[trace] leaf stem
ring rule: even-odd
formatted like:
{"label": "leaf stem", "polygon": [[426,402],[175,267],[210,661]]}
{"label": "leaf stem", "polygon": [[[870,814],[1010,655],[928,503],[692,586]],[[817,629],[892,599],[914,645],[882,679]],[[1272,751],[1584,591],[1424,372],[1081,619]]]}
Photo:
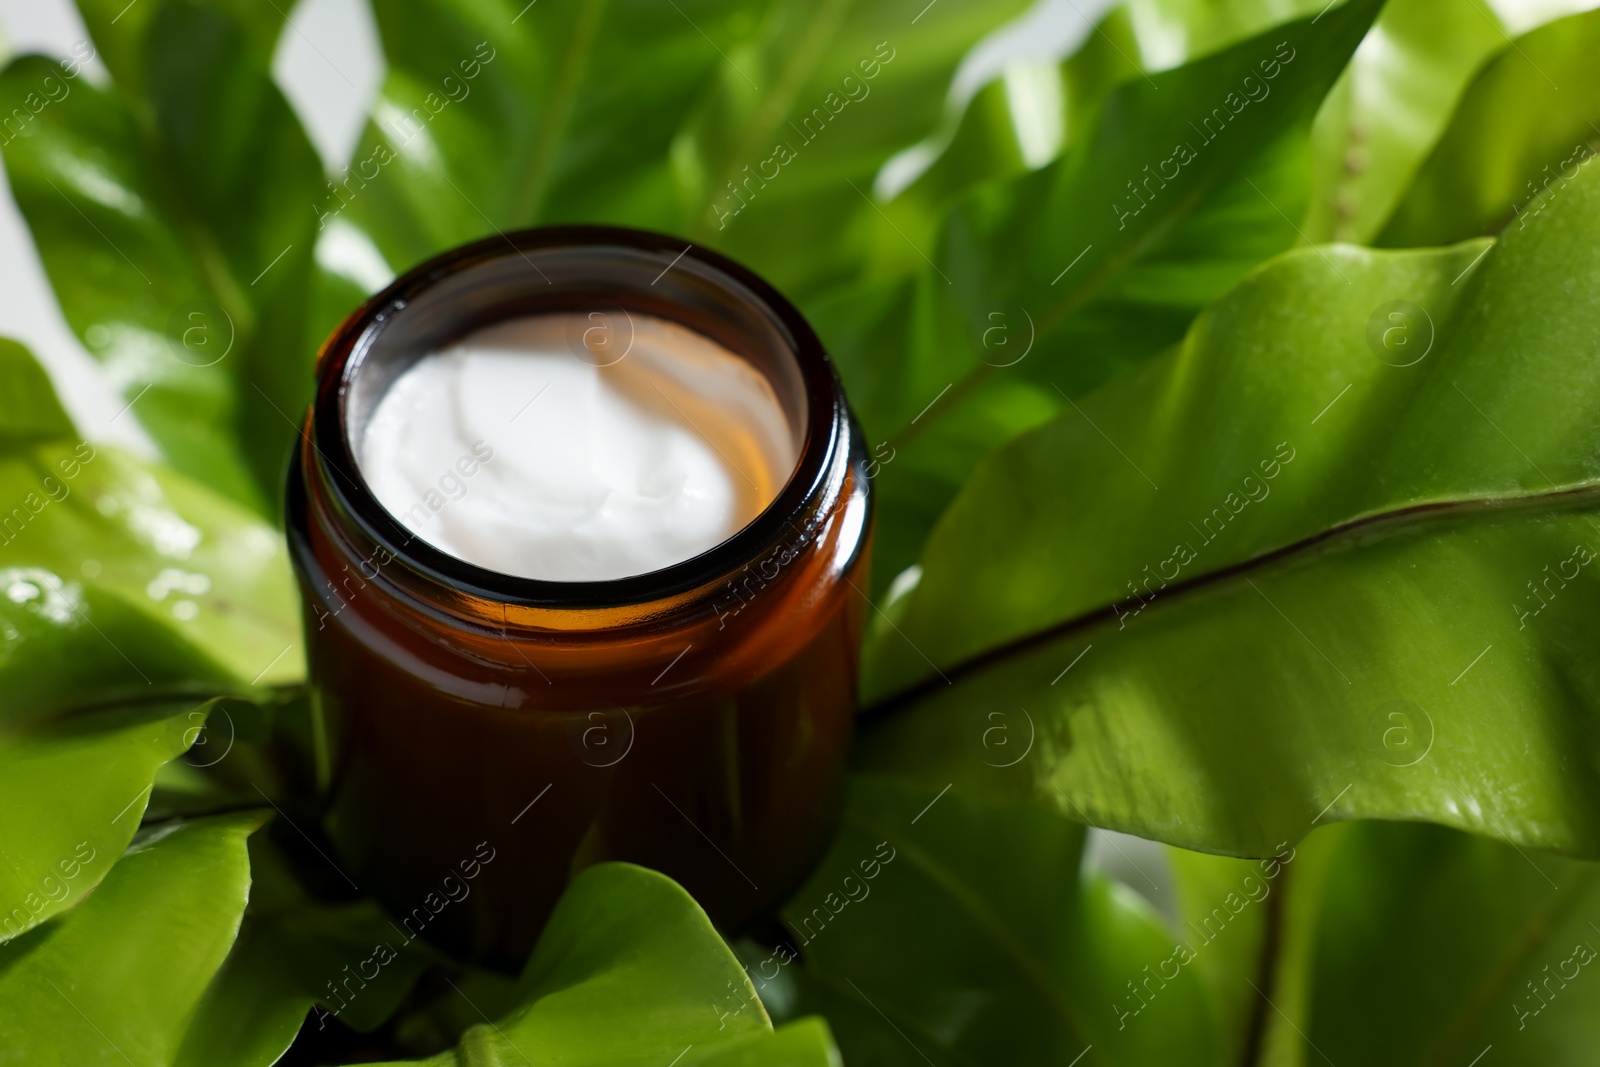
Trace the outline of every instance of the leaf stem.
{"label": "leaf stem", "polygon": [[1276,982],[1283,942],[1284,904],[1292,874],[1292,867],[1283,866],[1275,892],[1269,894],[1265,902],[1264,926],[1258,955],[1255,984],[1258,995],[1252,1002],[1240,1059],[1241,1067],[1259,1067],[1265,1054],[1268,1013],[1272,1008],[1269,998]]}

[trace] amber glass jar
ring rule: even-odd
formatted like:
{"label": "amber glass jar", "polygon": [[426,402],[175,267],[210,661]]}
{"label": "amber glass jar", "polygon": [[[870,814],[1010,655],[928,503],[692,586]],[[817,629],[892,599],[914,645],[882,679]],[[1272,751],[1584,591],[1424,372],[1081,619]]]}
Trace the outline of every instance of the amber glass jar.
{"label": "amber glass jar", "polygon": [[[587,864],[626,859],[672,875],[728,930],[770,913],[804,878],[835,826],[853,714],[872,512],[863,445],[822,345],[795,309],[770,286],[727,259],[661,235],[605,227],[528,230],[475,243],[424,264],[397,280],[342,324],[320,352],[317,390],[288,484],[289,541],[303,592],[312,689],[329,738],[327,831],[344,873],[390,908],[405,930],[479,961],[513,967],[527,953],[568,879]],[[632,313],[659,316],[698,331],[749,362],[771,382],[798,445],[796,469],[772,503],[737,534],[701,555],[658,571],[607,582],[552,582],[509,576],[466,563],[421,541],[379,504],[359,472],[354,445],[385,388],[415,360],[489,324],[511,317],[576,310],[604,332],[599,342],[623,347]]]}

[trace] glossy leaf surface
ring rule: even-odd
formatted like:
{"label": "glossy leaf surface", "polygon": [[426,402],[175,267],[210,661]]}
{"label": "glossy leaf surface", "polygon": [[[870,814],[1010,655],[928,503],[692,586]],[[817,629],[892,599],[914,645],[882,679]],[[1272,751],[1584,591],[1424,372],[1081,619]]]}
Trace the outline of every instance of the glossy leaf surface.
{"label": "glossy leaf surface", "polygon": [[137,830],[158,768],[187,749],[204,723],[204,713],[183,704],[154,705],[89,713],[54,722],[15,727],[0,733],[0,800],[7,814],[0,828],[0,845],[8,859],[0,874],[0,942],[18,936],[79,902],[108,873]]}
{"label": "glossy leaf surface", "polygon": [[[1599,850],[1590,744],[1594,684],[1583,639],[1594,603],[1585,549],[1597,532],[1586,492],[1596,477],[1588,362],[1572,358],[1593,344],[1600,172],[1588,170],[1538,222],[1498,246],[1398,254],[1339,249],[1303,251],[1264,268],[1198,320],[1184,346],[1121,380],[989,460],[932,537],[921,583],[873,649],[867,687],[880,695],[912,683],[923,700],[915,714],[890,718],[871,741],[866,762],[1057,803],[1056,788],[1098,823],[1195,847],[1258,854],[1305,832],[1312,816],[1429,818],[1527,844],[1591,854]],[[999,710],[1035,741],[1030,761],[998,774],[977,763],[984,712]]]}
{"label": "glossy leaf surface", "polygon": [[0,961],[0,1063],[82,1067],[130,1063],[165,1065],[173,1063],[192,1015],[235,938],[250,886],[246,839],[261,820],[259,815],[243,814],[153,828],[124,855],[95,893],[76,909],[8,944]]}
{"label": "glossy leaf surface", "polygon": [[0,347],[0,370],[13,390],[2,403],[24,413],[0,441],[0,575],[4,583],[0,660],[8,696],[0,720],[15,725],[49,713],[130,697],[145,700],[174,689],[206,692],[293,680],[300,673],[298,610],[280,534],[247,511],[183,477],[106,446],[95,446],[80,439],[26,348],[10,343]]}
{"label": "glossy leaf surface", "polygon": [[1112,90],[1066,156],[1041,171],[974,195],[951,215],[934,260],[918,264],[916,248],[906,254],[912,278],[852,289],[811,308],[845,378],[882,470],[876,485],[884,503],[876,551],[883,583],[913,561],[927,531],[986,452],[1070,406],[1071,398],[1179,339],[1193,315],[1260,261],[1292,245],[1309,190],[1309,122],[1375,13],[1374,4],[1355,3],[1332,9],[1317,22],[1303,18],[1163,74],[1123,81]]}
{"label": "glossy leaf surface", "polygon": [[1447,243],[1507,228],[1521,230],[1563,194],[1583,161],[1594,155],[1600,136],[1593,125],[1600,117],[1600,73],[1591,61],[1600,38],[1600,11],[1560,19],[1506,44],[1472,81],[1444,132],[1379,236],[1378,243],[1389,246]]}
{"label": "glossy leaf surface", "polygon": [[518,1007],[497,1023],[486,1019],[466,1032],[458,1049],[425,1062],[436,1067],[525,1063],[533,1055],[569,1064],[614,1067],[667,1063],[681,1055],[686,1062],[722,1065],[827,1067],[836,1062],[824,1027],[813,1021],[774,1033],[767,1015],[739,962],[689,895],[664,875],[626,864],[607,863],[578,874],[561,899],[521,977],[515,997]]}
{"label": "glossy leaf surface", "polygon": [[0,348],[6,432],[0,436],[0,499],[11,503],[0,519],[0,805],[0,849],[8,859],[0,873],[0,940],[16,935],[75,903],[101,879],[135,835],[158,769],[195,743],[207,718],[203,694],[284,680],[299,670],[298,627],[278,535],[242,509],[176,475],[80,440],[38,364],[22,346],[6,341]]}

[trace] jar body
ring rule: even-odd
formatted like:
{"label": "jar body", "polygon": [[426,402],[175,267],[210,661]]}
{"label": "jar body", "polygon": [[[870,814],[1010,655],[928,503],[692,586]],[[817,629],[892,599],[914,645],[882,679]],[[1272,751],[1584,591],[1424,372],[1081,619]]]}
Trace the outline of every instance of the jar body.
{"label": "jar body", "polygon": [[310,682],[330,744],[325,827],[343,873],[386,905],[408,938],[424,938],[471,960],[512,968],[528,953],[568,880],[585,866],[614,859],[662,870],[690,891],[719,926],[732,930],[771,913],[803,880],[836,826],[852,725],[871,532],[871,511],[863,442],[840,396],[805,446],[819,451],[816,483],[776,536],[746,544],[746,557],[650,600],[594,605],[498,603],[480,592],[422,588],[404,551],[356,521],[312,419],[289,482],[290,548],[304,596]]}

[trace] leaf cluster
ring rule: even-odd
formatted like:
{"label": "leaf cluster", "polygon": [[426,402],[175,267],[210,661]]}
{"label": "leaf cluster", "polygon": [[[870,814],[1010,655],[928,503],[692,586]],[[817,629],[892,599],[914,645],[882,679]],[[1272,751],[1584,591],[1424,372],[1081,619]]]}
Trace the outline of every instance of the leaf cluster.
{"label": "leaf cluster", "polygon": [[[1589,1062],[1599,1026],[1600,672],[1600,504],[1600,174],[1596,12],[1512,26],[1477,0],[1131,0],[1107,10],[1061,63],[1018,62],[969,95],[950,89],[972,44],[1022,11],[1020,0],[864,4],[843,0],[372,0],[388,69],[352,158],[328,170],[270,72],[290,6],[227,0],[78,0],[90,37],[64,57],[18,56],[0,74],[0,155],[66,320],[158,447],[153,460],[98,443],[103,427],[75,426],[30,352],[0,345],[0,1064],[261,1065],[405,1058],[433,1064],[997,1064]],[[375,903],[346,891],[314,842],[317,789],[327,756],[304,680],[299,607],[279,528],[280,486],[321,337],[395,273],[461,242],[526,226],[578,220],[663,229],[746,262],[792,297],[822,334],[870,443],[879,517],[861,691],[866,709],[844,827],[779,927],[729,944],[682,889],[647,869],[608,863],[576,876],[520,977],[478,971],[403,940]]]}

